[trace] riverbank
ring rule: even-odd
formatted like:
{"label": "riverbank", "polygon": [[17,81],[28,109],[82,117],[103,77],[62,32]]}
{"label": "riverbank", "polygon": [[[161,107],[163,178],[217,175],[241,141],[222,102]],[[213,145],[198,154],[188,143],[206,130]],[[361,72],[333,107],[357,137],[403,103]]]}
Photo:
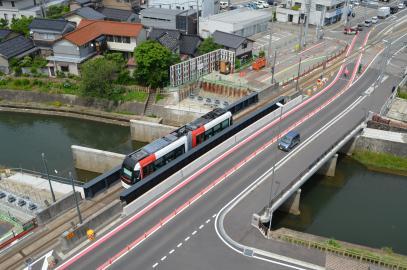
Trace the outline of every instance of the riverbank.
{"label": "riverbank", "polygon": [[404,176],[407,176],[407,158],[405,158],[385,153],[380,153],[368,151],[356,151],[351,155],[354,159],[365,166],[369,169],[375,171],[393,174]]}

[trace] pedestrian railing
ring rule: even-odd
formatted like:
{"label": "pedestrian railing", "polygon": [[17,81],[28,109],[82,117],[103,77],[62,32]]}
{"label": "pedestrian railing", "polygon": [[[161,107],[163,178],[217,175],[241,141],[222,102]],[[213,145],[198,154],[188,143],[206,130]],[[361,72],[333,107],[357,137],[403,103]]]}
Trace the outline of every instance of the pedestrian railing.
{"label": "pedestrian railing", "polygon": [[365,250],[361,248],[348,247],[342,246],[338,243],[334,242],[334,244],[329,241],[325,242],[318,242],[306,239],[301,238],[297,236],[282,234],[273,232],[272,234],[274,238],[282,240],[290,243],[296,245],[319,250],[323,252],[328,252],[337,255],[349,258],[363,262],[373,264],[391,269],[398,270],[407,270],[407,259],[402,256],[390,253],[386,254],[372,251]]}

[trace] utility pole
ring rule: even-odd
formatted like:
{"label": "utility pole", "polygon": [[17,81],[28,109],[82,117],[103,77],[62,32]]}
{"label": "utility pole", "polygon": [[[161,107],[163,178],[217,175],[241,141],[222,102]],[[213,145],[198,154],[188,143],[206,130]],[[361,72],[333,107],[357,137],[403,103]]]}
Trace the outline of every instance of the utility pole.
{"label": "utility pole", "polygon": [[307,39],[308,31],[309,21],[311,9],[311,0],[305,0],[307,1],[306,4],[306,20],[305,24],[304,39],[303,45],[306,46],[307,44]]}
{"label": "utility pole", "polygon": [[274,81],[275,67],[277,52],[275,49],[273,61],[273,65],[271,69],[272,74],[271,83],[273,86]]}
{"label": "utility pole", "polygon": [[199,35],[199,0],[196,0],[197,7],[196,12],[197,12],[196,16],[197,20],[197,35]]}
{"label": "utility pole", "polygon": [[[298,68],[298,72],[296,84],[296,92],[299,92],[299,82],[300,78],[301,62],[302,60],[300,56]],[[302,96],[302,93],[301,94]]]}
{"label": "utility pole", "polygon": [[79,219],[79,224],[82,224],[83,222],[79,206],[78,200],[76,194],[77,196],[75,189],[74,180],[71,172],[69,172],[69,177],[70,177],[73,190],[73,193],[76,205],[78,217]]}
{"label": "utility pole", "polygon": [[301,51],[302,47],[302,43],[303,27],[303,23],[301,19],[301,15],[300,16],[299,21],[300,23],[299,41],[299,51]]}
{"label": "utility pole", "polygon": [[55,194],[54,193],[50,178],[47,165],[45,157],[45,154],[43,153],[41,154],[44,167],[46,175],[47,175],[48,183],[49,181],[50,190],[52,197],[53,202],[56,202]]}
{"label": "utility pole", "polygon": [[271,52],[272,38],[273,30],[272,32],[273,28],[273,17],[272,15],[271,22],[269,35],[268,50],[268,63],[270,66],[271,62]]}

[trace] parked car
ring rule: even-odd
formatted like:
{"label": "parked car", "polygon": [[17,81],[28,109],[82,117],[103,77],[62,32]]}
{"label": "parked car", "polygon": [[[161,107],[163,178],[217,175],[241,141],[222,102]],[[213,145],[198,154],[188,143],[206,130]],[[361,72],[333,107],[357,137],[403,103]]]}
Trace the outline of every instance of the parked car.
{"label": "parked car", "polygon": [[397,7],[399,8],[397,9],[404,9],[405,7],[404,3],[399,3]]}
{"label": "parked car", "polygon": [[16,201],[16,199],[13,195],[9,194],[11,195],[8,195],[7,199],[9,203],[12,203]]}
{"label": "parked car", "polygon": [[391,6],[390,9],[390,14],[394,14],[398,12],[398,7],[396,6]]}
{"label": "parked car", "polygon": [[199,101],[203,101],[203,97],[199,96],[198,96],[197,100]]}
{"label": "parked car", "polygon": [[378,9],[377,16],[377,17],[383,19],[389,16],[390,14],[390,7],[381,7]]}
{"label": "parked car", "polygon": [[6,198],[6,194],[5,193],[1,191],[0,194],[0,199],[4,198],[5,196]]}
{"label": "parked car", "polygon": [[18,201],[18,205],[21,207],[25,205],[26,205],[26,201],[22,199],[19,199]]}
{"label": "parked car", "polygon": [[359,31],[363,31],[364,24],[360,23],[356,26],[357,31],[358,30]]}
{"label": "parked car", "polygon": [[220,8],[222,9],[226,9],[228,6],[228,2],[222,1],[220,1]]}
{"label": "parked car", "polygon": [[269,6],[269,5],[266,1],[262,0],[258,0],[260,1],[257,1],[257,3],[262,5],[264,9],[265,8],[268,8]]}
{"label": "parked car", "polygon": [[249,3],[245,6],[252,9],[259,9],[259,8],[256,3],[252,2]]}
{"label": "parked car", "polygon": [[206,98],[206,102],[209,103],[213,102],[212,101],[210,98]]}
{"label": "parked car", "polygon": [[351,35],[355,35],[359,32],[358,31],[356,27],[345,27],[344,30],[344,34]]}
{"label": "parked car", "polygon": [[38,208],[37,207],[34,203],[33,203],[29,203],[28,209],[32,211]]}
{"label": "parked car", "polygon": [[273,6],[276,2],[277,1],[271,0],[267,0],[267,3],[271,6]]}
{"label": "parked car", "polygon": [[371,20],[372,23],[374,24],[378,23],[378,17],[372,17]]}
{"label": "parked car", "polygon": [[364,23],[365,28],[366,27],[370,27],[372,25],[372,21],[370,20],[365,20]]}
{"label": "parked car", "polygon": [[260,3],[255,1],[256,2],[252,2],[253,4],[257,6],[258,9],[263,9],[264,8],[263,4]]}
{"label": "parked car", "polygon": [[294,148],[294,147],[300,143],[300,134],[296,131],[290,131],[284,136],[283,136],[278,144],[278,147],[279,149],[287,152]]}

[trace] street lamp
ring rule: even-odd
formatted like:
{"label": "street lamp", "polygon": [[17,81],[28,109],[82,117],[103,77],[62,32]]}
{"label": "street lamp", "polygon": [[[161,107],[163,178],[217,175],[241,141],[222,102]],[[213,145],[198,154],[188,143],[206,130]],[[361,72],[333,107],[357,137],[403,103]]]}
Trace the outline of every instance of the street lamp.
{"label": "street lamp", "polygon": [[82,224],[83,222],[81,214],[79,207],[78,200],[76,194],[74,182],[74,180],[71,172],[69,172],[69,177],[70,177],[73,190],[73,193],[76,205],[78,217],[79,219],[79,223]]}
{"label": "street lamp", "polygon": [[[271,207],[271,203],[273,192],[273,187],[275,168],[276,162],[276,158],[274,158],[273,163],[271,179],[270,184],[270,192],[269,197],[268,210],[269,224],[268,233],[271,229],[271,224],[272,218]],[[276,103],[276,104],[280,109],[279,122],[278,120],[277,127],[277,139],[276,143],[277,145],[277,150],[280,136],[280,128],[284,105],[279,102]]]}
{"label": "street lamp", "polygon": [[55,194],[54,193],[51,182],[49,174],[47,165],[45,157],[45,154],[43,153],[41,154],[44,167],[47,177],[49,183],[50,189],[52,196],[53,202],[56,202]]}

